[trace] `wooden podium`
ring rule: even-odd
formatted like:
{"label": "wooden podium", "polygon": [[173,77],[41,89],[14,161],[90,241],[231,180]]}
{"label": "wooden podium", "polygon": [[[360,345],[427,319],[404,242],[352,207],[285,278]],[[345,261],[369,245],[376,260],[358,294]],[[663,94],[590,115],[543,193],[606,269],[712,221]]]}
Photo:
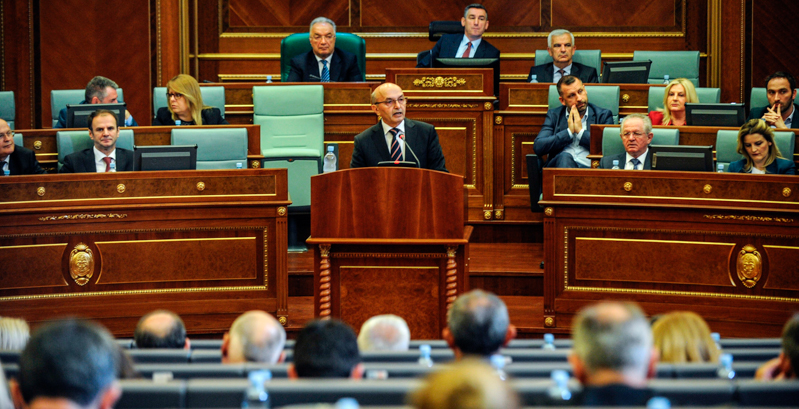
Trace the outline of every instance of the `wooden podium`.
{"label": "wooden podium", "polygon": [[404,168],[361,168],[334,172],[313,177],[311,183],[311,237],[306,241],[314,247],[314,314],[320,318],[335,317],[347,322],[357,330],[371,316],[390,313],[401,316],[407,321],[413,338],[420,339],[439,338],[446,323],[446,312],[449,306],[468,286],[468,243],[472,228],[464,225],[466,210],[463,177],[436,171]]}

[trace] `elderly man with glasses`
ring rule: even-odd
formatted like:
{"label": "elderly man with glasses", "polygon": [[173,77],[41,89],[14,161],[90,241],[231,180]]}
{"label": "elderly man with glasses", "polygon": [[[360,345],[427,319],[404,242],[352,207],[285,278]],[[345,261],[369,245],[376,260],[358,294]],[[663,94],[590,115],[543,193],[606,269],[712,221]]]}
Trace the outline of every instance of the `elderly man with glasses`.
{"label": "elderly man with glasses", "polygon": [[14,139],[14,132],[5,120],[0,119],[0,176],[22,175],[33,174],[42,174],[47,172],[39,166],[40,165],[36,159],[34,152],[21,146],[15,146]]}

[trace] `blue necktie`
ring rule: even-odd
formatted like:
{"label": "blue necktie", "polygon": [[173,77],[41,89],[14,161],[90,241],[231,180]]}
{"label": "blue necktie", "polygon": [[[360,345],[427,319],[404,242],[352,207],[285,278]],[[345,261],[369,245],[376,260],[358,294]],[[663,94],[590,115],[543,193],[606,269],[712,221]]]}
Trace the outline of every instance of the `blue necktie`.
{"label": "blue necktie", "polygon": [[322,67],[321,78],[321,82],[330,82],[330,75],[329,70],[327,64],[328,64],[327,60],[322,60],[323,68]]}
{"label": "blue necktie", "polygon": [[393,128],[388,131],[393,135],[393,138],[390,152],[390,156],[392,161],[402,161],[402,153],[398,137],[399,131],[397,128]]}
{"label": "blue necktie", "polygon": [[636,158],[632,158],[630,162],[632,163],[634,167],[633,170],[638,170],[638,166],[641,162]]}
{"label": "blue necktie", "polygon": [[6,161],[0,161],[0,175],[1,173],[4,177],[4,170],[6,163]]}

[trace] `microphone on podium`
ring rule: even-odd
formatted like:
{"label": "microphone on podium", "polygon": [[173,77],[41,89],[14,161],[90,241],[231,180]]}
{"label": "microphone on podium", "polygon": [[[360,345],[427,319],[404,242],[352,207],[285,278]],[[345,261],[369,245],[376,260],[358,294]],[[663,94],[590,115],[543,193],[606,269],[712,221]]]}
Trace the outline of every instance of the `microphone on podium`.
{"label": "microphone on podium", "polygon": [[405,138],[405,136],[404,132],[403,132],[399,134],[399,138],[402,139],[404,144],[406,148],[408,148],[415,159],[417,164],[417,167],[420,168],[420,162],[418,158],[415,154],[415,153],[407,142]]}

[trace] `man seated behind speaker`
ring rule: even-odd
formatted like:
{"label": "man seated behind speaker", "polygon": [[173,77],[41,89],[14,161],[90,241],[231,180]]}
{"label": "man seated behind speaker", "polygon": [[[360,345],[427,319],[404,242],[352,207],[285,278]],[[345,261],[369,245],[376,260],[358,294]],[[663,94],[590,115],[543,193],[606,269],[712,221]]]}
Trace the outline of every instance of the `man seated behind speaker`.
{"label": "man seated behind speaker", "polygon": [[414,162],[417,167],[447,172],[444,156],[435,127],[430,124],[405,118],[406,102],[403,91],[398,85],[391,83],[384,83],[375,89],[371,96],[371,102],[372,110],[382,119],[378,123],[356,136],[350,166],[352,168],[377,166],[381,162],[400,161]]}
{"label": "man seated behind speaker", "polygon": [[500,51],[482,37],[489,25],[487,11],[483,5],[475,3],[466,6],[461,22],[464,29],[464,34],[443,34],[428,55],[418,62],[416,68],[425,68],[432,67],[433,61],[437,58],[500,58]]}
{"label": "man seated behind speaker", "polygon": [[35,156],[34,152],[24,147],[15,145],[14,136],[14,132],[5,120],[0,119],[0,176],[4,175],[6,170],[11,175],[42,174],[47,172],[41,168]]}
{"label": "man seated behind speaker", "polygon": [[600,161],[600,169],[612,169],[614,160],[618,160],[618,165],[620,169],[631,170],[651,170],[652,155],[648,148],[653,138],[651,119],[643,114],[635,113],[627,116],[621,121],[620,134],[625,152],[614,155],[604,156]]}
{"label": "man seated behind speaker", "polygon": [[354,331],[344,322],[334,319],[311,321],[301,330],[297,337],[294,348],[293,362],[288,366],[288,374],[291,379],[304,378],[346,378],[361,379],[364,371]]}
{"label": "man seated behind speaker", "polygon": [[142,349],[159,348],[182,349],[190,350],[190,341],[186,334],[186,328],[181,318],[173,312],[165,310],[155,310],[143,316],[138,323],[134,333],[134,339],[137,348]]}
{"label": "man seated behind speaker", "polygon": [[799,105],[795,104],[796,93],[796,79],[788,72],[779,71],[770,75],[765,79],[767,96],[769,106],[763,107],[751,107],[749,119],[763,119],[772,128],[780,129],[799,128],[799,115],[796,114]]}
{"label": "man seated behind speaker", "polygon": [[89,115],[88,122],[89,136],[94,143],[93,147],[79,152],[75,152],[66,156],[62,167],[58,172],[63,173],[82,173],[124,171],[133,171],[133,152],[128,150],[116,147],[116,143],[119,136],[119,130],[116,116],[113,112],[106,110],[97,110]]}
{"label": "man seated behind speaker", "polygon": [[547,50],[553,61],[544,64],[532,66],[526,82],[532,82],[532,75],[536,75],[536,81],[543,83],[557,83],[563,76],[570,75],[578,77],[584,83],[598,83],[599,79],[595,68],[584,65],[573,61],[573,55],[576,50],[574,37],[572,33],[567,30],[559,29],[553,31],[548,35],[547,42],[548,45]]}
{"label": "man seated behind speaker", "polygon": [[[109,104],[118,102],[117,83],[105,77],[97,76],[90,80],[85,89],[85,100],[81,101],[80,104]],[[67,108],[63,108],[59,113],[58,123],[53,128],[66,128],[67,122]],[[125,124],[122,126],[139,126],[128,110],[126,109],[125,116]]]}
{"label": "man seated behind speaker", "polygon": [[594,124],[613,124],[613,116],[612,112],[589,102],[586,90],[581,80],[574,76],[568,75],[561,78],[557,85],[561,107],[549,109],[540,132],[536,138],[533,145],[535,153],[539,156],[548,155],[545,167],[566,168],[590,168],[590,162],[587,157],[590,146],[590,132],[589,125]]}
{"label": "man seated behind speaker", "polygon": [[311,21],[309,39],[313,50],[292,58],[290,70],[287,82],[357,82],[363,80],[358,64],[357,57],[351,53],[335,47],[336,37],[336,24],[331,20],[324,17],[319,17]]}
{"label": "man seated behind speaker", "polygon": [[224,334],[221,350],[223,363],[238,363],[253,362],[273,364],[283,362],[285,358],[284,348],[286,340],[286,333],[284,327],[271,315],[261,310],[253,310],[240,315],[233,323],[229,331]]}
{"label": "man seated behind speaker", "polygon": [[772,380],[795,379],[799,379],[799,313],[796,313],[788,320],[784,326],[782,334],[782,350],[779,356],[765,363],[756,371],[755,378],[761,380]]}
{"label": "man seated behind speaker", "polygon": [[487,358],[497,353],[501,347],[506,346],[516,335],[516,328],[510,322],[507,308],[504,302],[494,294],[478,290],[473,290],[458,297],[452,305],[447,316],[447,327],[443,329],[442,336],[447,343],[454,352],[455,358],[459,360],[468,356]]}

